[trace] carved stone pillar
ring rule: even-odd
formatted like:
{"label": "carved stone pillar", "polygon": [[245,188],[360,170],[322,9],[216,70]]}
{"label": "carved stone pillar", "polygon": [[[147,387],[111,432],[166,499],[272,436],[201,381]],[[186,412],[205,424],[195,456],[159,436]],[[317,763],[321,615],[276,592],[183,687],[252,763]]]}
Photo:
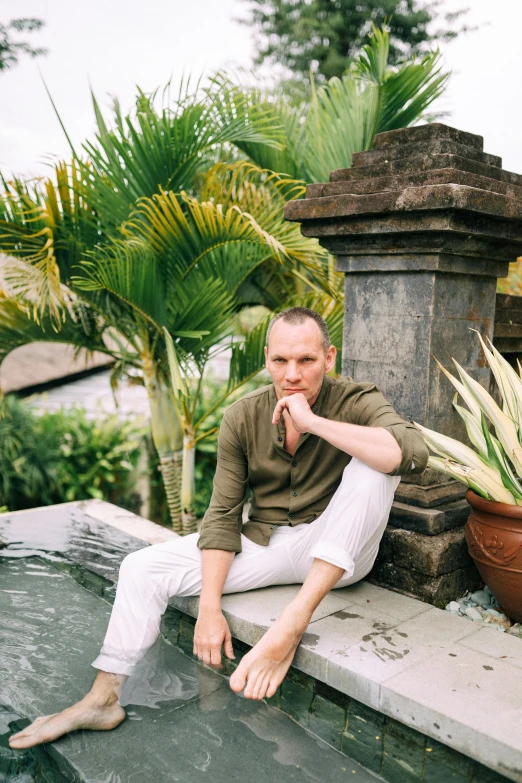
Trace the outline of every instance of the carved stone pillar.
{"label": "carved stone pillar", "polygon": [[[306,199],[287,203],[286,219],[301,222],[303,235],[316,237],[337,258],[337,269],[345,273],[345,313],[342,372],[358,381],[373,380],[402,416],[459,439],[465,439],[465,428],[451,405],[454,389],[435,364],[434,356],[450,369],[453,357],[475,378],[488,389],[491,375],[474,329],[493,339],[497,278],[507,276],[508,264],[522,254],[522,176],[502,170],[500,157],[483,153],[483,138],[437,123],[377,134],[374,149],[353,155],[353,167],[332,172],[330,183],[308,185]],[[463,498],[465,487],[429,469],[421,476],[405,477],[398,488],[390,521],[372,577],[388,586],[418,595],[440,606],[480,580],[465,547],[462,530],[469,508]]]}

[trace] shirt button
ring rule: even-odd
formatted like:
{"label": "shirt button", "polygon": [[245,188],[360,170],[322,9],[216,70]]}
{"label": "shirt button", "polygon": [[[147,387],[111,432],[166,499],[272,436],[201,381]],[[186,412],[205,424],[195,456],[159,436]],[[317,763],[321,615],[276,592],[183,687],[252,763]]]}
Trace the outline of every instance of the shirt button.
{"label": "shirt button", "polygon": [[280,443],[282,441],[282,437],[280,436],[279,435],[277,439]]}
{"label": "shirt button", "polygon": [[289,513],[289,518],[293,520],[295,518],[295,514],[291,513],[290,515]]}
{"label": "shirt button", "polygon": [[297,494],[297,491],[294,490],[292,493],[292,494],[294,497],[297,496],[298,492]]}
{"label": "shirt button", "polygon": [[297,466],[297,463],[294,459],[292,462],[292,466],[295,467]]}

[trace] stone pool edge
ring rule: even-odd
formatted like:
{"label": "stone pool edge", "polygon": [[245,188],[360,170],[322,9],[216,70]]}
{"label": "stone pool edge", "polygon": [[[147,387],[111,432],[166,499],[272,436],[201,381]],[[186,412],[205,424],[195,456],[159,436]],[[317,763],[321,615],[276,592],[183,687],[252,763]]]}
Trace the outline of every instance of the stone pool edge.
{"label": "stone pool edge", "polygon": [[[449,780],[478,783],[499,783],[506,780],[522,781],[521,764],[507,769],[489,758],[484,761],[484,751],[491,754],[491,742],[497,744],[496,755],[503,761],[505,751],[517,751],[507,746],[501,749],[493,738],[484,746],[485,735],[462,724],[452,726],[452,745],[440,742],[425,729],[418,731],[419,723],[399,721],[394,713],[405,715],[405,699],[388,690],[386,704],[381,705],[380,696],[383,683],[378,683],[379,700],[376,706],[374,697],[365,701],[367,682],[362,689],[357,686],[357,674],[351,672],[349,678],[333,687],[326,681],[326,669],[321,664],[319,655],[299,656],[277,695],[267,703],[280,709],[310,731],[349,757],[359,762],[391,783],[422,781],[437,783]],[[171,531],[104,501],[82,501],[59,505],[81,510],[92,519],[112,526],[147,543],[157,543],[178,536]],[[192,657],[192,636],[197,610],[197,599],[181,599],[165,613],[163,636],[188,656]],[[224,611],[230,623],[239,657],[254,644],[267,626],[234,614],[231,602],[235,596],[227,596],[227,607]],[[111,581],[71,562],[63,566],[83,586],[109,601],[113,599],[115,587]],[[415,601],[420,607],[416,612],[441,611]],[[477,748],[474,759],[469,756],[469,747]],[[410,699],[413,707],[427,709]],[[228,665],[225,675],[232,670],[233,665]],[[468,750],[467,754],[461,752],[462,745]],[[373,588],[392,594],[383,588]],[[469,622],[470,633],[475,630]],[[289,588],[270,588],[277,591]]]}

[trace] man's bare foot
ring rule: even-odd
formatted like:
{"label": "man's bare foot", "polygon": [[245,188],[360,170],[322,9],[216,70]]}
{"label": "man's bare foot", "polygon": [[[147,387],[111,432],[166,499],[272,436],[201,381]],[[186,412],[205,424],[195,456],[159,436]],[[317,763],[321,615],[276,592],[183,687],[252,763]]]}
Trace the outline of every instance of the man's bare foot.
{"label": "man's bare foot", "polygon": [[80,729],[107,730],[115,728],[125,717],[125,712],[116,699],[110,700],[102,703],[90,693],[81,701],[59,713],[38,718],[30,725],[18,733],[9,738],[9,746],[14,749],[25,749],[41,743],[50,742],[69,732]]}
{"label": "man's bare foot", "polygon": [[258,700],[272,697],[285,676],[292,661],[301,638],[311,617],[301,617],[289,606],[284,611],[281,616],[247,655],[244,656],[235,672],[230,676],[230,687],[236,692],[244,691],[244,697]]}

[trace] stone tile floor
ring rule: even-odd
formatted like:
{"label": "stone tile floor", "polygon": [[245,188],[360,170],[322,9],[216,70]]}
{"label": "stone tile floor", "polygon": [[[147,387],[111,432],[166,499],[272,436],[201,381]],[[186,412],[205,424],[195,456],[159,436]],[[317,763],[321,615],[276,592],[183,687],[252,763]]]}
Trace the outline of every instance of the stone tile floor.
{"label": "stone tile floor", "polygon": [[[522,782],[522,687],[518,676],[522,661],[522,642],[490,628],[478,628],[469,621],[406,596],[364,582],[331,593],[315,615],[295,658],[295,668],[392,719],[476,760],[509,779]],[[22,513],[0,516],[0,537],[21,554],[37,553],[43,549],[62,552],[69,561],[87,569],[108,584],[114,580],[121,555],[163,535],[150,523],[143,526],[142,541],[131,537],[123,530],[132,528],[135,536],[140,534],[140,519],[107,504],[96,501]],[[224,597],[223,606],[234,637],[249,645],[254,644],[282,606],[299,587],[284,586]],[[173,601],[180,611],[193,616],[197,614],[197,598]],[[40,522],[35,526],[36,513]]]}

